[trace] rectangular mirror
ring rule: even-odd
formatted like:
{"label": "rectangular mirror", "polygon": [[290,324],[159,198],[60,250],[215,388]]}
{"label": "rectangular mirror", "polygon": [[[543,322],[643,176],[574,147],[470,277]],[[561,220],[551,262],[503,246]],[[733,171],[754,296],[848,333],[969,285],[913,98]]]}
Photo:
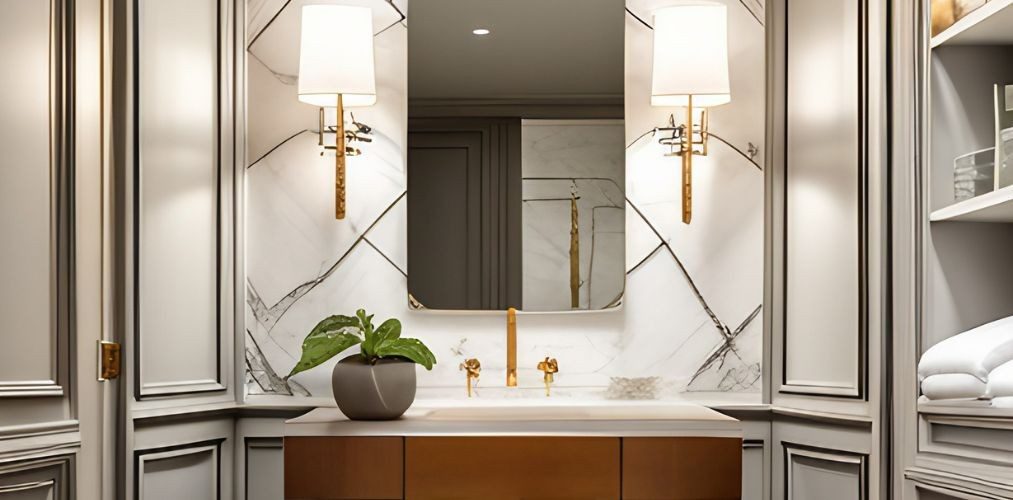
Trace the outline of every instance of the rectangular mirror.
{"label": "rectangular mirror", "polygon": [[621,304],[625,282],[625,186],[624,53],[625,5],[624,0],[428,0],[411,3],[408,14],[408,284],[410,304],[418,309],[560,311],[609,309]]}

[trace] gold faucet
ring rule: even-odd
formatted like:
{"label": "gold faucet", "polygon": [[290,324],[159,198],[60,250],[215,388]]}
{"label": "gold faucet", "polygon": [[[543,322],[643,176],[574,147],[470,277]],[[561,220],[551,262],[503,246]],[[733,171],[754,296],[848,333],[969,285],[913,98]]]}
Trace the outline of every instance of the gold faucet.
{"label": "gold faucet", "polygon": [[545,374],[543,378],[545,386],[546,397],[550,397],[550,386],[554,380],[554,376],[553,374],[558,372],[558,363],[555,358],[545,357],[543,361],[538,363],[537,368]]}
{"label": "gold faucet", "polygon": [[510,307],[507,311],[507,328],[506,351],[506,387],[517,387],[517,368],[516,351],[517,347],[516,328],[516,308]]}
{"label": "gold faucet", "polygon": [[473,379],[476,383],[481,373],[481,365],[478,359],[474,358],[469,358],[459,365],[459,370],[466,371],[467,381],[467,394],[469,398],[472,397]]}

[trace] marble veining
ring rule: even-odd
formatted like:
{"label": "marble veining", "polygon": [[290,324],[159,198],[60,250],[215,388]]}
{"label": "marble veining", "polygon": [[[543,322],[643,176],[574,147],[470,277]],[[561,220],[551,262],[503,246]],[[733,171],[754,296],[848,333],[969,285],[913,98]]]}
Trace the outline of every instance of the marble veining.
{"label": "marble veining", "polygon": [[[431,389],[463,395],[463,379],[456,366],[467,357],[480,357],[484,367],[478,389],[498,387],[505,377],[504,346],[505,317],[501,314],[412,311],[407,298],[405,170],[406,112],[406,30],[399,24],[376,36],[378,105],[356,109],[356,118],[375,127],[376,142],[360,146],[364,154],[349,161],[349,219],[338,223],[330,212],[333,157],[321,156],[316,141],[314,111],[295,101],[293,88],[274,75],[287,73],[273,68],[249,74],[251,109],[262,99],[273,103],[271,121],[293,127],[251,138],[248,148],[254,160],[247,171],[246,258],[246,388],[249,394],[330,397],[330,363],[287,380],[283,378],[297,361],[303,336],[323,317],[364,307],[382,317],[400,317],[407,332],[426,341],[440,360],[432,372],[419,371],[420,395]],[[648,139],[636,140],[642,133],[666,122],[670,109],[649,107],[650,61],[651,32],[631,18],[627,22],[626,196],[608,201],[625,205],[625,291],[620,309],[601,312],[519,315],[518,362],[521,385],[536,387],[542,376],[534,367],[545,354],[559,359],[558,394],[583,388],[603,395],[611,377],[660,377],[659,398],[679,398],[688,393],[723,392],[737,402],[743,394],[759,394],[762,353],[762,286],[763,174],[732,149],[714,143],[710,156],[697,159],[694,179],[696,198],[694,225],[686,226],[679,221],[678,160],[664,156],[665,148]],[[755,75],[763,75],[763,31],[750,10],[730,8],[733,102],[712,115],[711,128],[742,149],[764,137],[763,90]],[[658,1],[635,1],[638,11],[649,12]],[[385,8],[385,0],[375,0],[376,8]]]}

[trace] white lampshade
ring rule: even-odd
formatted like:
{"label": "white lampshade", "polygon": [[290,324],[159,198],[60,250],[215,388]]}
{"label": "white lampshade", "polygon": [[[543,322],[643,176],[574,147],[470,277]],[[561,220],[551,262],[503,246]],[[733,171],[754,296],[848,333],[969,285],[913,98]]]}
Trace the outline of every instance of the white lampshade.
{"label": "white lampshade", "polygon": [[727,14],[725,5],[705,2],[691,2],[663,8],[654,13],[653,77],[651,103],[655,106],[687,106],[689,96],[693,96],[693,106],[703,107],[716,106],[730,102],[727,32]]}
{"label": "white lampshade", "polygon": [[299,101],[319,107],[336,107],[339,93],[344,106],[368,106],[376,103],[374,64],[372,12],[370,8],[335,5],[305,5],[302,10],[302,17],[298,91]]}

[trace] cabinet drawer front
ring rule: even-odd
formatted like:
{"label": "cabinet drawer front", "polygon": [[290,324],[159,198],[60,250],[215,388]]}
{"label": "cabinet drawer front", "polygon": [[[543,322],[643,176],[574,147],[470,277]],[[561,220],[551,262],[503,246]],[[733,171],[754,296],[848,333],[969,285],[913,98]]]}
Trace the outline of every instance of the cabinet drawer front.
{"label": "cabinet drawer front", "polygon": [[741,477],[742,443],[741,439],[721,438],[678,437],[674,438],[624,438],[622,451],[623,467],[623,500],[720,500],[739,499],[741,495]]}
{"label": "cabinet drawer front", "polygon": [[441,499],[473,499],[496,500],[519,499],[618,499],[620,490],[620,438],[573,437],[409,437],[405,443],[406,467],[406,498],[412,500]]}
{"label": "cabinet drawer front", "polygon": [[284,490],[286,499],[311,499],[386,500],[401,499],[403,494],[403,437],[286,437],[284,441]]}

